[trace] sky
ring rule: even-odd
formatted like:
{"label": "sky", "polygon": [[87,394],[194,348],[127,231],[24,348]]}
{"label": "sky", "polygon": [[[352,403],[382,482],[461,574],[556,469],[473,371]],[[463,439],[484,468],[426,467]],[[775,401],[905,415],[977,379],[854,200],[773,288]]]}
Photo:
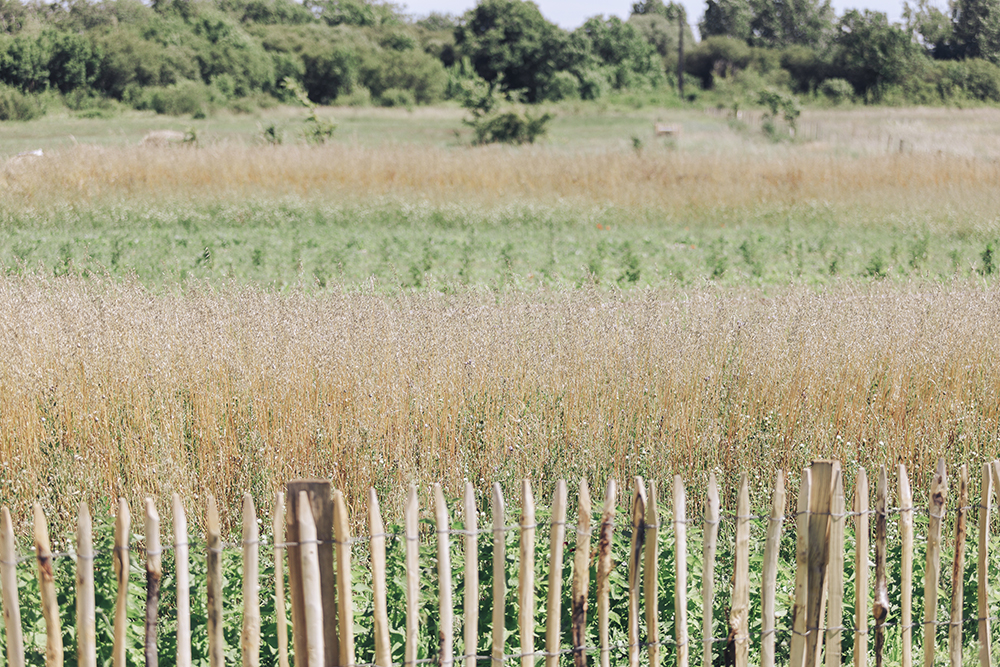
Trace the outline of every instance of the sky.
{"label": "sky", "polygon": [[[580,26],[585,19],[598,14],[618,16],[626,20],[631,12],[632,0],[534,0],[545,17],[564,28],[571,30]],[[444,13],[460,14],[475,5],[475,0],[400,0],[410,14],[425,15],[433,11]],[[886,13],[890,21],[899,22],[901,18],[903,0],[833,0],[832,3],[839,17],[847,9],[853,8],[878,10]],[[704,14],[705,0],[682,0],[687,10],[692,23],[696,24]]]}

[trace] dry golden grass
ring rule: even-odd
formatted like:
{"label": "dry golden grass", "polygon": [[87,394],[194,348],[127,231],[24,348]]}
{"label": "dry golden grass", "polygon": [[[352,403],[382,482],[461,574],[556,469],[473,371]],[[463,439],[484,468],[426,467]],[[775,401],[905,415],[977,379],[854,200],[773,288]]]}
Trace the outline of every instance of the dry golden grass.
{"label": "dry golden grass", "polygon": [[511,487],[520,477],[531,477],[545,494],[556,477],[603,479],[640,474],[663,479],[678,471],[697,489],[712,468],[731,481],[747,469],[762,493],[778,466],[792,471],[817,455],[870,465],[906,462],[919,488],[938,455],[974,466],[1000,455],[1000,289],[964,284],[902,288],[845,284],[822,292],[792,287],[767,297],[756,291],[643,292],[625,296],[585,290],[524,295],[408,296],[277,294],[256,288],[198,289],[155,295],[138,285],[76,279],[3,278],[0,285],[0,501],[23,518],[31,501],[41,498],[51,515],[71,519],[77,501],[181,493],[195,501],[210,491],[232,512],[247,488],[261,497],[293,476],[328,476],[357,503],[371,484],[393,506],[405,482],[443,481],[453,496],[464,477],[484,488],[495,480]]}

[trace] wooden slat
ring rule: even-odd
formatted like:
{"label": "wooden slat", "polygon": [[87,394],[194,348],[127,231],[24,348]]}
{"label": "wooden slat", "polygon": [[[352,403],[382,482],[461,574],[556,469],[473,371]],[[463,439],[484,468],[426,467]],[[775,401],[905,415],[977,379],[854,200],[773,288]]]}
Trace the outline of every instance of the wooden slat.
{"label": "wooden slat", "polygon": [[684,484],[680,475],[674,475],[674,507],[675,553],[675,637],[677,648],[676,667],[687,667],[688,661],[687,600],[687,546],[686,523],[686,496]]}
{"label": "wooden slat", "polygon": [[854,652],[854,667],[862,667],[868,663],[868,628],[870,570],[869,563],[869,488],[866,470],[860,467],[857,474],[853,510],[856,514],[855,521],[855,627],[863,630],[855,633]]}
{"label": "wooden slat", "polygon": [[901,667],[912,667],[912,591],[913,541],[914,532],[913,525],[913,509],[912,492],[904,464],[898,464],[898,490],[900,511],[899,516],[899,528],[901,545],[900,568],[900,589],[901,657]]}
{"label": "wooden slat", "polygon": [[807,602],[807,610],[806,667],[814,667],[819,664],[822,645],[820,630],[824,614],[827,570],[829,559],[829,541],[830,519],[833,489],[835,477],[839,472],[839,464],[828,460],[813,461],[811,468],[811,488],[809,526],[809,564]]}
{"label": "wooden slat", "polygon": [[829,584],[829,609],[826,638],[826,667],[837,667],[842,664],[842,636],[843,616],[845,524],[846,520],[846,503],[843,484],[843,475],[841,471],[835,478],[831,510]]}
{"label": "wooden slat", "polygon": [[275,584],[275,601],[278,654],[279,667],[289,667],[287,626],[285,592],[284,556],[286,552],[285,541],[285,493],[276,491],[274,502],[272,526],[274,545],[273,552]]}
{"label": "wooden slat", "polygon": [[520,525],[519,602],[519,620],[521,660],[522,667],[533,667],[535,661],[534,650],[535,603],[534,582],[535,538],[536,528],[534,500],[529,480],[522,480],[522,512]]}
{"label": "wooden slat", "polygon": [[189,562],[189,550],[186,515],[179,494],[175,493],[172,496],[172,514],[174,549],[174,561],[176,590],[175,594],[177,614],[176,643],[176,667],[191,667],[190,593]]}
{"label": "wooden slat", "polygon": [[955,556],[953,560],[951,610],[949,632],[949,653],[951,667],[962,667],[962,630],[964,573],[966,528],[968,509],[968,467],[963,464],[959,470],[959,495],[956,524],[955,545]]}
{"label": "wooden slat", "polygon": [[737,504],[735,549],[734,580],[729,626],[729,642],[732,647],[735,667],[747,667],[749,654],[749,536],[750,522],[749,483],[747,473],[742,473],[740,481]]}
{"label": "wooden slat", "polygon": [[762,606],[761,667],[774,667],[775,655],[775,597],[777,582],[777,570],[781,532],[786,501],[783,471],[777,470],[775,477],[771,511],[767,528],[761,589]]}
{"label": "wooden slat", "polygon": [[645,511],[646,499],[645,486],[641,477],[635,477],[635,491],[633,497],[631,522],[632,532],[628,564],[628,601],[627,622],[629,667],[638,667],[641,649],[639,633],[640,605],[640,580],[641,557],[644,549],[645,531]]}
{"label": "wooden slat", "polygon": [[502,490],[498,482],[493,485],[492,504],[493,552],[492,560],[493,580],[492,635],[491,653],[493,662],[502,664],[505,648],[506,577],[506,544],[505,507]]}
{"label": "wooden slat", "polygon": [[443,493],[442,486],[435,482],[434,487],[437,541],[439,594],[439,647],[438,654],[441,665],[451,666],[454,660],[454,627],[452,601],[452,583],[450,541],[450,533],[451,528],[447,505]]}
{"label": "wooden slat", "polygon": [[586,645],[586,619],[589,585],[589,569],[592,531],[591,526],[591,501],[588,482],[583,478],[580,483],[572,587],[571,591],[572,605],[572,637],[574,652],[574,667],[587,667],[587,653],[583,650]]}
{"label": "wooden slat", "polygon": [[888,485],[886,468],[882,465],[876,487],[875,536],[875,571],[876,569],[873,608],[876,635],[875,642],[876,666],[882,667],[885,644],[885,622],[888,616],[889,606],[887,579],[887,531]]}
{"label": "wooden slat", "polygon": [[419,568],[418,517],[419,508],[417,487],[411,483],[404,508],[405,562],[406,592],[406,617],[404,659],[404,665],[413,665],[417,659],[418,624],[419,604]]}
{"label": "wooden slat", "polygon": [[386,534],[384,522],[381,515],[377,494],[375,488],[370,488],[368,505],[369,511],[370,544],[373,590],[373,619],[375,650],[374,664],[378,667],[391,667],[391,655],[390,632],[388,616],[386,579]]}
{"label": "wooden slat", "polygon": [[612,566],[612,540],[617,499],[617,486],[615,480],[611,479],[608,483],[605,502],[600,524],[598,546],[596,584],[598,615],[600,663],[600,667],[610,667],[610,641],[609,630],[610,594],[610,584],[609,577]]}
{"label": "wooden slat", "polygon": [[76,587],[77,658],[78,667],[97,667],[96,649],[96,619],[94,573],[94,553],[92,537],[92,522],[88,504],[82,501],[79,508],[77,532]]}
{"label": "wooden slat", "polygon": [[11,517],[7,507],[3,507],[0,522],[0,582],[2,586],[3,616],[6,635],[8,667],[24,667],[25,661],[17,585],[16,562],[17,564],[16,546]]}
{"label": "wooden slat", "polygon": [[131,523],[131,517],[127,503],[124,498],[119,498],[118,513],[115,524],[115,544],[113,556],[113,563],[117,584],[117,591],[114,622],[113,659],[113,667],[126,667],[127,613],[128,584],[130,559],[129,550]]}
{"label": "wooden slat", "polygon": [[241,634],[241,654],[243,667],[258,667],[260,660],[260,633],[261,627],[259,585],[259,532],[255,505],[250,493],[246,493],[243,498],[242,516],[243,524],[243,542],[242,546],[243,570],[242,592],[243,600],[243,620]]}
{"label": "wooden slat", "polygon": [[152,498],[146,497],[145,502],[144,522],[146,546],[146,608],[144,654],[146,667],[158,667],[157,635],[159,598],[162,575],[162,553],[159,530],[160,526],[160,518]]}
{"label": "wooden slat", "polygon": [[798,667],[804,666],[806,647],[806,616],[808,585],[808,525],[811,483],[811,471],[807,468],[802,471],[797,503],[796,520],[796,570],[792,618],[793,630],[790,646],[790,667]]}
{"label": "wooden slat", "polygon": [[41,505],[36,502],[33,507],[35,553],[36,557],[39,589],[46,629],[46,644],[45,661],[46,667],[61,667],[63,663],[63,648],[59,614],[59,606],[55,584],[52,556],[47,524]]}
{"label": "wooden slat", "polygon": [[216,500],[213,495],[208,495],[206,521],[206,554],[207,572],[206,577],[208,650],[210,667],[224,667],[225,657],[221,556],[222,550],[221,527]]}
{"label": "wooden slat", "polygon": [[923,655],[925,667],[933,667],[936,647],[936,617],[938,590],[940,578],[940,559],[942,524],[947,496],[947,479],[944,458],[938,460],[936,471],[932,479],[930,490],[929,522],[926,557],[924,597]]}
{"label": "wooden slat", "polygon": [[303,635],[304,649],[302,654],[296,654],[296,664],[302,655],[302,667],[324,667],[326,654],[325,648],[324,615],[318,547],[318,535],[312,511],[312,505],[308,492],[303,490],[298,492],[298,497],[295,504],[297,520],[298,547],[302,588],[303,620],[306,625]]}
{"label": "wooden slat", "polygon": [[658,552],[659,524],[657,488],[655,480],[648,480],[646,484],[647,499],[645,517],[645,527],[646,533],[644,562],[643,569],[644,583],[643,600],[645,607],[647,643],[649,643],[648,652],[649,667],[660,667],[661,653],[659,629],[658,585]]}
{"label": "wooden slat", "polygon": [[977,597],[977,605],[979,621],[978,626],[980,667],[991,667],[991,640],[988,601],[988,564],[989,526],[991,517],[993,488],[992,467],[991,463],[984,463],[982,467],[982,474],[978,530]]}
{"label": "wooden slat", "polygon": [[546,631],[546,667],[558,667],[561,629],[561,595],[564,545],[566,529],[567,486],[565,480],[558,480],[553,500],[550,536],[550,561],[549,572]]}
{"label": "wooden slat", "polygon": [[464,538],[465,548],[464,621],[465,667],[476,667],[476,657],[478,649],[479,589],[478,550],[478,523],[474,486],[468,480],[465,484],[463,513],[465,534]]}
{"label": "wooden slat", "polygon": [[339,489],[333,492],[333,509],[336,567],[336,588],[339,593],[337,598],[338,640],[339,652],[338,656],[339,664],[345,666],[355,665],[355,659],[352,570],[351,565],[351,539],[349,517],[344,496]]}
{"label": "wooden slat", "polygon": [[720,504],[717,480],[714,471],[709,473],[709,478],[705,504],[703,548],[703,569],[702,586],[703,610],[702,635],[703,667],[712,667],[713,663],[712,653],[714,630],[714,592],[715,564],[720,517]]}

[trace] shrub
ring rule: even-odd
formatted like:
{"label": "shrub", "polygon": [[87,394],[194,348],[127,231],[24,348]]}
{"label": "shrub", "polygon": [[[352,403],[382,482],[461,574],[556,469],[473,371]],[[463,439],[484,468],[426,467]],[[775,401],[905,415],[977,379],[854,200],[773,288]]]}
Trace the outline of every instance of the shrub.
{"label": "shrub", "polygon": [[44,109],[39,99],[35,96],[26,94],[12,87],[0,84],[0,121],[23,121],[30,120],[44,115]]}
{"label": "shrub", "polygon": [[576,76],[568,72],[556,72],[546,87],[545,94],[545,98],[551,101],[573,100],[580,98],[580,83]]}
{"label": "shrub", "polygon": [[379,98],[379,104],[384,107],[399,107],[412,108],[415,104],[415,98],[413,92],[409,90],[401,88],[391,88],[382,92]]}
{"label": "shrub", "polygon": [[853,98],[854,90],[850,83],[844,79],[840,78],[832,78],[824,81],[819,87],[819,92],[834,104],[839,104],[849,101]]}
{"label": "shrub", "polygon": [[201,82],[189,81],[183,81],[170,86],[145,89],[136,106],[137,110],[150,109],[165,115],[183,115],[187,114],[203,116],[213,111],[219,103],[226,101],[217,99],[218,93]]}
{"label": "shrub", "polygon": [[497,111],[478,117],[466,122],[472,126],[475,134],[474,144],[500,143],[519,144],[534,143],[537,138],[546,135],[548,122],[552,120],[553,115],[549,113],[544,113],[537,116],[522,108],[511,107],[504,110]]}

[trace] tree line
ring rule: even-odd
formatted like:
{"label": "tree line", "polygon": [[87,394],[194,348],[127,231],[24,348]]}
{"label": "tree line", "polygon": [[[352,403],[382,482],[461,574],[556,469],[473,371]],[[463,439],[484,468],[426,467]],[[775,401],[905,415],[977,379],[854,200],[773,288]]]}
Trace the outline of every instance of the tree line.
{"label": "tree line", "polygon": [[314,104],[408,106],[481,96],[477,89],[523,104],[573,99],[594,100],[625,91],[650,91],[677,102],[678,76],[689,75],[685,98],[711,94],[734,104],[755,103],[762,91],[811,97],[835,103],[850,100],[862,103],[933,103],[1000,102],[1000,0],[954,0],[947,12],[925,0],[904,6],[904,24],[891,24],[881,12],[851,10],[837,17],[828,0],[708,0],[696,42],[682,6],[661,0],[640,0],[627,20],[594,16],[574,31],[566,31],[545,19],[535,4],[524,0],[482,0],[462,16],[437,14],[416,18],[381,0],[55,0],[0,0],[0,120],[31,118],[57,103],[83,115],[112,114],[123,108],[150,109],[160,113],[202,115],[219,108],[247,111],[279,102],[295,102],[299,90]]}

